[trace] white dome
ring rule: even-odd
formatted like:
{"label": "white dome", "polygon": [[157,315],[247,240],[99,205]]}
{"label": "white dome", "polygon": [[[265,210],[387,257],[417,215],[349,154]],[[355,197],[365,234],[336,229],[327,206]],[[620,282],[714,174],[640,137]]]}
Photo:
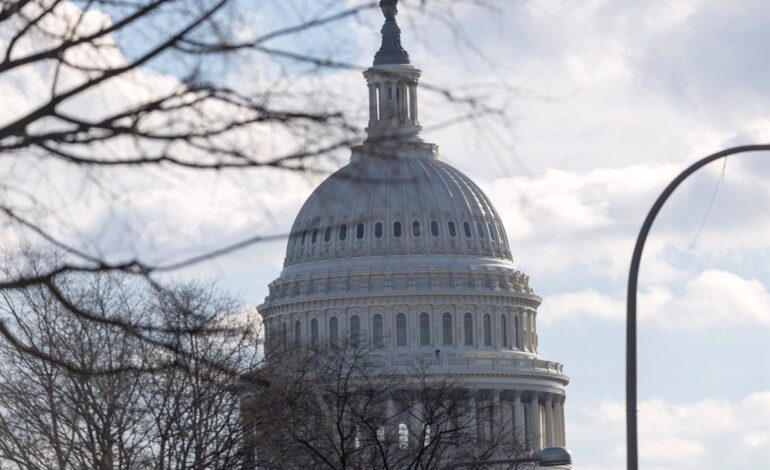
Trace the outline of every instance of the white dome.
{"label": "white dome", "polygon": [[286,252],[285,267],[320,260],[389,255],[471,255],[512,260],[504,228],[492,204],[479,187],[460,171],[437,159],[436,146],[422,143],[378,145],[379,155],[364,154],[362,148],[355,149],[350,163],[326,179],[310,196],[295,219]]}
{"label": "white dome", "polygon": [[[368,364],[388,372],[409,374],[418,368],[441,377],[451,376],[464,381],[473,391],[473,400],[487,401],[497,410],[493,422],[511,424],[517,440],[529,439],[534,451],[543,446],[564,445],[564,389],[569,381],[560,363],[545,360],[538,354],[537,311],[542,299],[533,292],[528,277],[514,266],[504,226],[489,199],[476,184],[454,167],[438,160],[437,146],[421,140],[417,101],[419,70],[409,64],[408,56],[401,46],[395,18],[395,1],[380,2],[386,15],[382,47],[375,58],[375,65],[364,72],[369,92],[369,119],[366,142],[354,148],[351,162],[325,180],[306,201],[293,223],[282,274],[270,284],[265,302],[258,307],[265,321],[265,354],[309,347],[366,347]],[[476,405],[471,401],[468,408],[475,417]]]}

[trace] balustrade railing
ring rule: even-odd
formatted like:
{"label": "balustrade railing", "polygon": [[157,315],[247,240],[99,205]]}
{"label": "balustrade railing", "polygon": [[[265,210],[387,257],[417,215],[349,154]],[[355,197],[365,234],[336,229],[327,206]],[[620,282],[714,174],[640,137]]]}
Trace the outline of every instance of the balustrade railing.
{"label": "balustrade railing", "polygon": [[414,368],[441,371],[464,370],[488,370],[533,371],[563,374],[563,365],[558,363],[539,359],[517,358],[458,358],[454,357],[442,358],[399,358],[395,359],[379,358],[367,358],[366,366],[380,368]]}

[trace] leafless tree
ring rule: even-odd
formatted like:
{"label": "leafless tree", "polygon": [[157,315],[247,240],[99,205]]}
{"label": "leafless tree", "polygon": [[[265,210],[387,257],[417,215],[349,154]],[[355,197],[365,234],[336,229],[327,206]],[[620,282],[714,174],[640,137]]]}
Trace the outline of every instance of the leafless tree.
{"label": "leafless tree", "polygon": [[[237,468],[243,461],[242,443],[245,437],[240,411],[240,392],[243,381],[261,365],[259,350],[260,339],[255,319],[218,320],[218,327],[227,326],[218,334],[180,333],[177,339],[187,353],[179,359],[178,366],[158,374],[146,374],[147,392],[144,399],[153,427],[153,469],[224,469]],[[230,299],[222,296],[212,289],[186,286],[175,290],[172,302],[159,305],[172,324],[189,321],[185,311],[207,312],[218,319],[222,312],[234,312],[239,307]],[[251,387],[264,386],[260,382],[248,382]],[[177,304],[180,298],[184,303],[182,310]],[[167,292],[160,298],[169,297]]]}
{"label": "leafless tree", "polygon": [[[177,334],[177,340],[188,353],[174,368],[156,368],[154,363],[166,363],[161,357],[170,353],[104,325],[75,317],[43,287],[36,286],[1,294],[0,311],[4,318],[14,318],[15,334],[56,360],[50,362],[22,352],[9,343],[0,343],[0,466],[12,468],[91,468],[100,470],[145,468],[162,469],[220,469],[238,467],[242,458],[242,427],[239,412],[239,397],[231,371],[251,370],[256,364],[257,333],[226,327],[221,335]],[[144,322],[153,317],[161,317],[163,322],[182,332],[191,320],[188,310],[197,311],[196,322],[218,322],[217,329],[228,321],[225,315],[236,311],[237,304],[208,285],[175,286],[158,293],[141,289],[125,275],[104,274],[81,277],[71,275],[57,277],[58,287],[81,306],[106,317],[118,312],[130,321]],[[76,373],[58,363],[76,364],[81,370],[109,370],[117,372],[102,374]],[[46,269],[46,259],[28,254],[35,269]],[[230,365],[227,370],[209,367],[211,363]]]}
{"label": "leafless tree", "polygon": [[246,416],[252,426],[252,446],[259,468],[400,469],[439,468],[451,461],[519,457],[528,451],[524,436],[514,436],[511,423],[501,423],[488,404],[471,410],[472,396],[461,380],[435,373],[425,366],[407,372],[388,370],[370,349],[348,346],[323,347],[308,345],[298,351],[284,351],[269,359],[264,370],[271,377],[271,388],[253,388],[246,396],[252,401]]}
{"label": "leafless tree", "polygon": [[[133,337],[166,351],[166,366],[172,366],[184,351],[156,334],[170,332],[154,318],[143,323],[114,314],[101,317],[61,293],[58,285],[63,275],[89,276],[105,272],[119,272],[141,278],[150,289],[160,290],[159,276],[272,237],[259,232],[237,243],[211,247],[194,256],[163,262],[141,253],[100,245],[82,234],[82,228],[73,212],[87,212],[95,194],[117,200],[115,181],[146,178],[149,171],[168,175],[188,171],[229,171],[259,168],[308,172],[327,171],[329,159],[361,139],[363,119],[357,117],[364,105],[352,107],[324,83],[327,69],[364,69],[331,54],[348,39],[332,33],[377,7],[377,1],[348,2],[288,0],[284,2],[247,2],[232,0],[88,0],[80,2],[57,0],[3,0],[0,4],[0,84],[9,84],[25,98],[0,109],[0,218],[5,233],[3,243],[12,245],[19,239],[56,246],[62,255],[46,271],[6,273],[0,280],[0,291],[38,286],[48,291],[54,300],[74,317]],[[505,103],[491,106],[482,94],[464,94],[427,83],[425,88],[456,107],[450,122],[482,115],[499,115]],[[494,0],[414,1],[401,4],[452,27],[458,25],[452,13],[455,3],[493,4]],[[56,359],[40,347],[40,339],[18,337],[7,318],[0,323],[0,335],[21,352],[48,361]],[[93,371],[59,358],[57,365],[73,373],[102,373],[115,366],[105,362]],[[63,197],[42,196],[40,189],[61,180],[74,181]],[[253,26],[254,8],[269,9],[270,25]]]}

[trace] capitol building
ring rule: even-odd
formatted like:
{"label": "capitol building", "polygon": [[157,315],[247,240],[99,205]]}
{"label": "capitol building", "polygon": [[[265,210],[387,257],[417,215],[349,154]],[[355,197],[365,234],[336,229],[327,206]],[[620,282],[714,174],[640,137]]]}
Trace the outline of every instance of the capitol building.
{"label": "capitol building", "polygon": [[401,44],[395,1],[381,1],[386,20],[382,30],[382,44],[371,67],[364,72],[368,94],[369,116],[366,141],[352,149],[351,161],[320,184],[303,205],[291,229],[282,273],[269,287],[269,293],[259,310],[265,321],[266,353],[288,345],[334,345],[347,340],[368,345],[368,355],[395,373],[409,374],[418,363],[434,376],[451,377],[470,391],[469,414],[492,410],[488,426],[508,427],[513,437],[524,440],[532,451],[566,444],[564,409],[567,378],[560,363],[549,361],[538,354],[537,313],[542,300],[531,287],[528,276],[516,268],[504,226],[491,201],[471,179],[439,158],[438,145],[422,140],[418,103],[420,70],[413,65]]}

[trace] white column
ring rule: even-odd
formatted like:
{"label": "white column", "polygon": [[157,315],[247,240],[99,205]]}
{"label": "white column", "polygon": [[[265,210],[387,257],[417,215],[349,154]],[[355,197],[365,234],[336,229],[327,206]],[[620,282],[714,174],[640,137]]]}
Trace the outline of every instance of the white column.
{"label": "white column", "polygon": [[540,408],[537,394],[533,393],[531,396],[530,405],[530,425],[532,440],[533,442],[531,443],[533,450],[541,450],[541,440],[540,436],[541,432],[540,425]]}
{"label": "white column", "polygon": [[409,99],[411,108],[412,124],[418,124],[418,118],[417,97],[416,90],[417,86],[415,82],[409,85],[409,92],[410,94]]}
{"label": "white column", "polygon": [[413,439],[416,446],[418,448],[424,444],[419,440],[422,438],[423,424],[423,408],[421,402],[416,402],[412,407],[411,411],[410,422],[410,433],[411,435],[410,440]]}
{"label": "white column", "polygon": [[385,82],[380,82],[379,85],[379,120],[380,124],[384,120],[386,116],[387,102],[386,86]]}
{"label": "white column", "polygon": [[564,397],[560,397],[558,402],[559,406],[559,413],[556,418],[559,420],[559,445],[566,446],[567,444],[567,431],[564,425]]}
{"label": "white column", "polygon": [[524,443],[526,434],[525,434],[524,411],[521,400],[521,394],[517,391],[514,396],[513,406],[513,410],[514,418],[513,416],[514,426],[514,439],[520,443]]}
{"label": "white column", "polygon": [[561,401],[561,397],[558,396],[554,398],[553,407],[553,421],[554,433],[553,431],[554,439],[554,445],[561,446],[565,445],[562,439],[562,425],[561,418],[562,414]]}
{"label": "white column", "polygon": [[369,125],[371,125],[375,122],[376,118],[375,109],[376,99],[374,93],[374,85],[370,84],[368,85],[369,97]]}
{"label": "white column", "polygon": [[400,109],[399,122],[407,122],[408,117],[409,113],[407,108],[408,104],[407,94],[408,92],[408,84],[404,82],[399,82],[400,96]]}
{"label": "white column", "polygon": [[472,391],[468,403],[470,423],[469,424],[472,438],[473,436],[479,442],[479,428],[477,408],[476,395],[476,391]]}
{"label": "white column", "polygon": [[513,439],[511,434],[513,425],[512,409],[511,402],[507,400],[501,400],[502,413],[502,425],[505,437],[510,443]]}
{"label": "white column", "polygon": [[492,401],[492,420],[490,428],[490,436],[499,434],[502,429],[502,414],[500,394],[500,390],[493,390]]}
{"label": "white column", "polygon": [[554,445],[553,412],[552,408],[553,406],[552,396],[549,393],[545,398],[545,420],[546,428],[545,432],[546,436],[545,442],[547,447],[550,447]]}
{"label": "white column", "polygon": [[395,404],[392,398],[390,396],[387,400],[383,426],[384,426],[386,439],[384,440],[388,443],[395,435],[395,439],[398,439],[398,429],[399,421],[397,418],[395,410]]}
{"label": "white column", "polygon": [[524,310],[521,315],[522,319],[522,348],[526,351],[530,351],[530,345],[529,340],[530,342],[529,327],[529,316],[526,310]]}

